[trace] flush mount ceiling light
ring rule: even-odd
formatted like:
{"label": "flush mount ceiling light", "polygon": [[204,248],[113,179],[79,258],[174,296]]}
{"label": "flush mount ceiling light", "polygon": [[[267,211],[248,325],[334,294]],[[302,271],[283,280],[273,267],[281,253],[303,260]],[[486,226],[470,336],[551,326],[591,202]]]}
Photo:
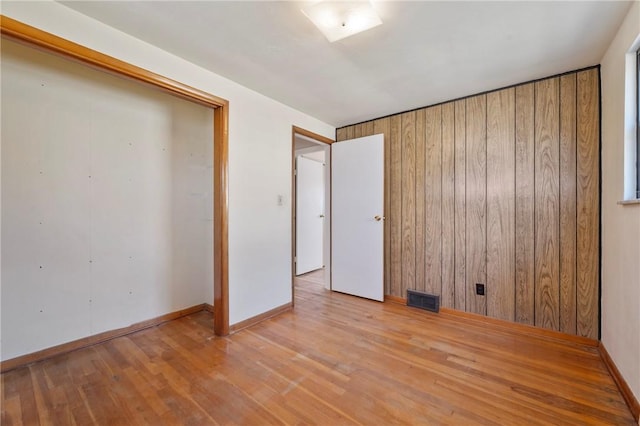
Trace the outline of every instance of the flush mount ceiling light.
{"label": "flush mount ceiling light", "polygon": [[374,9],[370,1],[321,1],[302,9],[302,11],[318,28],[330,42],[336,41],[361,32],[382,24],[381,20]]}

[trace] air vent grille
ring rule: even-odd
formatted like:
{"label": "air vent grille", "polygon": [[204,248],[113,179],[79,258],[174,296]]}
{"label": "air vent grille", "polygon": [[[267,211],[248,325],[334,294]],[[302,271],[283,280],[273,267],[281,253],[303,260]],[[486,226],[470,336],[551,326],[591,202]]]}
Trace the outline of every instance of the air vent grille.
{"label": "air vent grille", "polygon": [[433,312],[439,312],[439,296],[432,295],[412,290],[407,290],[407,305],[413,307],[424,309]]}

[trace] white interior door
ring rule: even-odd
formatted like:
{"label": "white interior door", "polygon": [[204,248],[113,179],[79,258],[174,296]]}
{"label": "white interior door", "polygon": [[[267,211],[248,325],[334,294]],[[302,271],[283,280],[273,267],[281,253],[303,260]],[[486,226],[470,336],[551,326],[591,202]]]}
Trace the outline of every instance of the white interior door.
{"label": "white interior door", "polygon": [[384,227],[383,223],[384,193],[384,135],[374,135],[331,144],[332,201],[332,290],[380,301],[384,299],[383,278],[383,250]]}
{"label": "white interior door", "polygon": [[296,159],[296,275],[303,274],[323,267],[323,256],[324,204],[325,191],[324,178],[324,164],[318,161],[299,156]]}

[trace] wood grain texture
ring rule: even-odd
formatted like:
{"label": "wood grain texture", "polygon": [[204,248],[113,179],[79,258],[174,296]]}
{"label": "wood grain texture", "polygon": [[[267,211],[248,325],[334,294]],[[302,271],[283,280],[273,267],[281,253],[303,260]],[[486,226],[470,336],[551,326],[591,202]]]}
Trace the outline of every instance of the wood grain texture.
{"label": "wood grain texture", "polygon": [[487,297],[487,315],[495,318],[513,321],[515,317],[515,119],[515,89],[511,88],[487,94]]}
{"label": "wood grain texture", "polygon": [[326,144],[330,144],[334,143],[334,140],[303,128],[294,125],[292,128],[292,133],[308,137],[322,143]]}
{"label": "wood grain texture", "polygon": [[[478,314],[466,312],[450,308],[441,307],[439,313],[444,317],[453,316],[470,321],[484,324],[495,329],[501,329],[525,334],[529,336],[535,336],[547,339],[557,340],[566,343],[572,343],[597,348],[602,347],[601,343],[597,340],[575,335],[537,327],[530,325],[494,318]],[[385,296],[385,302],[389,302],[403,305],[407,305],[407,299],[393,296]]]}
{"label": "wood grain texture", "polygon": [[[598,332],[598,188],[599,142],[597,68],[547,79],[415,111],[414,128],[402,126],[402,114],[389,117],[389,141],[386,162],[385,293],[394,297],[406,297],[406,282],[415,280],[415,289],[441,295],[441,306],[595,338]],[[404,133],[415,134],[415,146],[404,152]],[[475,296],[476,282],[487,283],[486,296]],[[403,263],[403,253],[415,260],[415,265]],[[410,184],[412,173],[415,179],[415,187]],[[580,92],[577,74],[582,76]],[[394,136],[401,146],[392,145]],[[409,189],[413,195],[402,194]]]}
{"label": "wood grain texture", "polygon": [[441,295],[441,282],[442,278],[441,269],[441,239],[442,219],[441,215],[442,185],[441,171],[442,163],[441,157],[442,131],[441,106],[436,106],[425,109],[425,220],[425,290],[428,294]]}
{"label": "wood grain texture", "polygon": [[342,141],[347,139],[346,134],[347,127],[343,127],[341,128],[336,129],[336,141]]}
{"label": "wood grain texture", "polygon": [[389,302],[404,305],[406,305],[407,299],[402,297],[393,296],[387,295],[385,295],[384,300],[384,302]]}
{"label": "wood grain texture", "polygon": [[[554,240],[547,222],[543,227],[533,228],[543,219],[534,210],[534,204],[543,209],[548,207],[534,199],[533,190],[539,183],[545,187],[545,174],[533,176],[536,169],[547,163],[532,160],[545,149],[533,151],[534,83],[516,86],[515,130],[516,135],[515,198],[516,265],[515,304],[515,320],[526,324],[534,321],[535,296],[544,293],[548,298],[537,298],[541,308],[555,299],[554,281],[558,282],[557,327],[570,331],[573,327],[571,299],[575,291],[575,329],[579,335],[594,337],[598,336],[599,224],[599,101],[598,70],[594,68],[576,74],[576,170],[575,204],[576,228],[575,257],[575,288],[571,288],[571,171],[564,168],[571,165],[570,111],[558,107],[557,194],[544,191],[537,191],[542,198],[557,198],[557,275],[540,284],[539,276],[552,273],[545,262],[540,263],[540,272],[534,276],[531,259],[539,242],[544,248],[542,257],[549,261],[546,242]],[[149,84],[184,98],[213,107],[215,124],[214,183],[216,190],[214,210],[214,268],[216,272],[214,290],[217,333],[228,333],[228,234],[228,102],[222,99],[23,24],[3,16],[0,20],[2,35],[81,62],[108,72]],[[478,201],[473,187],[479,181],[468,172],[475,167],[477,142],[482,139],[482,126],[472,118],[468,129],[466,105],[475,98],[455,102],[454,149],[454,295],[456,308],[465,310],[467,286],[473,280],[468,274],[467,253],[479,253],[467,246],[467,240],[476,243],[478,229],[467,227],[467,220],[478,219],[477,202],[469,212],[468,200]],[[399,221],[395,226],[402,226],[402,180],[392,178],[402,176],[402,146],[393,146],[392,122],[396,120],[396,140],[401,141],[401,126],[397,118],[386,118],[389,124],[388,161],[386,169],[388,184],[385,212],[389,221],[385,226],[387,250],[385,259],[386,291],[397,296],[404,296],[400,278],[393,280],[394,275],[402,276],[402,263],[394,262],[402,251],[402,228],[394,233],[393,216]],[[339,129],[340,136],[346,139],[354,138],[357,127],[360,136],[376,130],[375,121]],[[441,255],[442,279],[445,279],[445,196],[440,204],[442,228]],[[446,158],[443,143],[442,150],[441,192],[445,191]],[[574,77],[570,74],[554,80],[564,87]],[[536,229],[541,230],[546,235],[537,235]],[[419,189],[416,185],[416,207]],[[547,84],[545,79],[535,85]],[[541,118],[536,114],[536,123]],[[445,127],[441,129],[444,138]]]}
{"label": "wood grain texture", "polygon": [[602,342],[599,342],[599,347],[598,345],[599,352],[604,363],[607,367],[613,379],[621,393],[635,420],[640,422],[640,403],[633,393],[633,392],[619,370]]}
{"label": "wood grain texture", "polygon": [[535,248],[535,325],[554,330],[559,330],[559,212],[560,208],[559,189],[559,78],[554,78],[535,83],[535,227],[536,231]]}
{"label": "wood grain texture", "polygon": [[453,102],[442,105],[442,191],[441,207],[442,225],[441,236],[442,264],[441,268],[442,280],[442,289],[440,303],[442,307],[455,308],[455,302],[455,106]]}
{"label": "wood grain texture", "polygon": [[23,23],[6,16],[0,14],[0,32],[2,36],[68,59],[76,61],[108,73],[149,85],[171,94],[196,103],[213,108],[222,107],[228,107],[228,101],[224,99],[155,73],[89,48]]}
{"label": "wood grain texture", "polygon": [[576,283],[576,147],[576,74],[571,74],[560,77],[560,217],[560,306],[559,310],[560,320],[559,327],[560,331],[573,334],[577,332]]}
{"label": "wood grain texture", "polygon": [[388,219],[390,228],[390,295],[397,296],[403,296],[402,281],[402,139],[402,134],[401,119],[399,115],[390,117],[390,206]]}
{"label": "wood grain texture", "polygon": [[355,126],[347,126],[345,129],[345,140],[347,140],[355,138],[354,134]]}
{"label": "wood grain texture", "polygon": [[455,297],[455,309],[465,311],[466,307],[466,291],[467,287],[466,280],[466,100],[454,101],[455,125],[455,139],[454,143],[455,159],[454,163],[455,173],[454,183],[455,187],[455,235],[454,248],[455,266],[454,275]]}
{"label": "wood grain texture", "polygon": [[534,112],[534,83],[515,87],[515,129],[516,135],[515,192],[515,224],[516,228],[515,259],[516,264],[515,275],[515,321],[525,324],[534,325],[535,317],[535,226],[534,207],[535,203],[534,178],[535,173]]}
{"label": "wood grain texture", "polygon": [[402,295],[408,289],[416,289],[415,275],[416,261],[416,238],[415,233],[416,223],[415,178],[416,174],[415,167],[416,163],[415,152],[416,111],[401,114],[402,137],[402,170],[401,174],[402,188],[402,271],[401,281]]}
{"label": "wood grain texture", "polygon": [[[391,174],[390,169],[390,119],[388,117],[374,121],[374,134],[383,134],[384,136],[384,195],[384,215],[387,219],[390,214],[390,178]],[[384,282],[385,294],[390,294],[390,224],[388,219],[384,221]]]}
{"label": "wood grain texture", "polygon": [[354,138],[357,138],[365,136],[364,131],[365,130],[364,125],[365,124],[361,123],[353,126],[354,128]]}
{"label": "wood grain texture", "polygon": [[416,196],[416,224],[415,229],[416,251],[416,267],[415,274],[416,284],[415,289],[421,291],[425,291],[425,229],[427,225],[427,220],[425,207],[426,199],[425,175],[427,170],[426,165],[426,144],[425,139],[426,135],[425,122],[425,109],[416,110],[416,122],[415,126],[416,130],[416,183],[415,188]]}
{"label": "wood grain texture", "polygon": [[382,304],[341,294],[326,292],[318,282],[296,279],[296,309],[224,338],[215,337],[210,330],[211,315],[203,312],[2,375],[2,424],[130,424],[478,424],[549,425],[568,424],[632,426],[636,424],[598,353],[598,348],[507,329],[486,322],[445,314],[436,315],[393,303]]}
{"label": "wood grain texture", "polygon": [[230,325],[230,332],[234,333],[268,319],[283,313],[293,308],[293,301],[282,305],[275,308],[234,324]]}
{"label": "wood grain texture", "polygon": [[228,124],[229,104],[227,100],[104,54],[7,17],[0,14],[0,32],[4,38],[8,38],[38,49],[79,62],[96,69],[144,84],[198,104],[213,108],[214,129],[213,190],[215,195],[213,209],[213,239],[214,293],[215,315],[214,330],[219,335],[227,335],[229,330],[228,315],[228,202],[229,196],[228,173]]}
{"label": "wood grain texture", "polygon": [[374,121],[370,121],[363,123],[363,127],[362,134],[364,136],[370,136],[374,134]]}
{"label": "wood grain texture", "polygon": [[599,336],[599,228],[599,217],[600,197],[599,192],[600,138],[599,115],[599,81],[598,68],[577,73],[577,97],[578,101],[577,116],[577,271],[577,335],[595,338]]}
{"label": "wood grain texture", "polygon": [[202,304],[176,311],[118,329],[108,331],[97,334],[45,349],[0,362],[0,372],[4,373],[30,364],[66,354],[71,352],[98,344],[152,327],[198,312],[205,310],[212,312],[212,306],[207,304]]}
{"label": "wood grain texture", "polygon": [[486,151],[486,94],[466,99],[466,288],[466,311],[486,315],[486,296],[475,295],[475,283],[486,283]]}
{"label": "wood grain texture", "polygon": [[525,324],[516,323],[511,321],[494,318],[483,315],[445,308],[441,308],[440,313],[446,316],[455,316],[466,320],[484,324],[497,330],[499,329],[508,330],[514,332],[526,334],[530,336],[535,336],[546,339],[552,339],[565,343],[582,345],[595,348],[599,347],[600,342],[595,340],[573,334],[569,334],[558,331],[547,329]]}
{"label": "wood grain texture", "polygon": [[213,202],[213,227],[214,231],[213,240],[214,244],[213,259],[214,281],[213,285],[214,289],[214,330],[217,335],[224,336],[229,333],[229,286],[228,256],[229,191],[229,137],[228,133],[229,109],[228,106],[214,109],[214,152],[213,166],[214,180],[213,189],[214,193]]}

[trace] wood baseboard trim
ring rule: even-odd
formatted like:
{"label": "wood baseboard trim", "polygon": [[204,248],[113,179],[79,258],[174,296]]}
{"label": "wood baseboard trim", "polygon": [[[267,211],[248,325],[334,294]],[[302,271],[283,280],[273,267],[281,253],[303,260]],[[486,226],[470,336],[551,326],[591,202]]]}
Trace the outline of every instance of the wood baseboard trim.
{"label": "wood baseboard trim", "polygon": [[640,422],[640,403],[633,393],[626,381],[621,374],[613,360],[601,341],[598,346],[598,350],[601,357],[608,370],[621,393],[631,412],[636,422]]}
{"label": "wood baseboard trim", "polygon": [[407,301],[406,298],[398,297],[397,296],[385,295],[384,297],[384,301],[398,304],[406,305]]}
{"label": "wood baseboard trim", "polygon": [[214,306],[210,304],[206,303],[204,303],[203,306],[204,308],[202,309],[208,312],[214,313]]}
{"label": "wood baseboard trim", "polygon": [[[514,323],[509,321],[493,318],[477,314],[446,308],[440,308],[440,313],[493,326],[502,328],[508,330],[530,335],[536,335],[542,337],[565,341],[593,347],[599,347],[599,341],[592,339],[551,330],[544,329],[524,324]],[[406,298],[388,295],[385,295],[385,301],[406,305]]]}
{"label": "wood baseboard trim", "polygon": [[209,310],[208,306],[213,306],[205,304],[201,304],[166,314],[125,327],[100,333],[90,336],[62,344],[0,362],[0,373],[4,373],[17,368],[23,367],[29,364],[88,347],[149,328],[195,313],[205,310]]}
{"label": "wood baseboard trim", "polygon": [[230,326],[230,332],[236,332],[278,315],[287,311],[291,310],[293,307],[292,301],[285,304],[253,317],[247,319],[234,324]]}
{"label": "wood baseboard trim", "polygon": [[574,335],[524,324],[516,323],[500,319],[485,316],[473,313],[465,312],[448,308],[441,308],[440,311],[443,314],[455,317],[462,318],[479,323],[490,325],[512,331],[516,331],[524,334],[559,340],[592,347],[598,347],[599,342],[593,339],[581,336]]}

